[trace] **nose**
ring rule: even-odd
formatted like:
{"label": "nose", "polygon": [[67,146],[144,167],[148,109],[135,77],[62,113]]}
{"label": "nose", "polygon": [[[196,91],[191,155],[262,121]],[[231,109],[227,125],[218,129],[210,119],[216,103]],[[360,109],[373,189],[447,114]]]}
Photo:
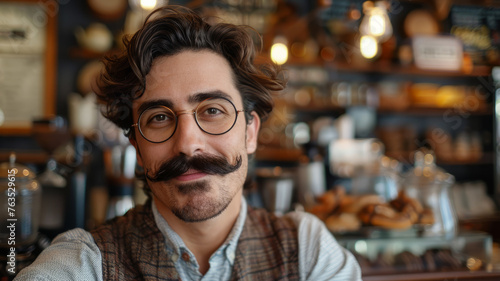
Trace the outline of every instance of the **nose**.
{"label": "nose", "polygon": [[201,152],[205,149],[205,143],[204,134],[198,126],[195,120],[194,115],[192,112],[185,111],[177,113],[177,128],[172,138],[174,144],[173,151],[176,155],[184,154],[189,157]]}

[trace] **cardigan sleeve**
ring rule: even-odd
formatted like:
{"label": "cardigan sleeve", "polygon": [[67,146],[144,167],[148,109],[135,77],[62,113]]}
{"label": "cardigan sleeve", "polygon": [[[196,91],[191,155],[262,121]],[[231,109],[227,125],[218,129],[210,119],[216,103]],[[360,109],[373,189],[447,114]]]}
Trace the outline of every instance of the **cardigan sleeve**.
{"label": "cardigan sleeve", "polygon": [[359,265],[351,252],[342,247],[328,230],[322,221],[313,215],[302,212],[293,212],[286,215],[293,219],[297,226],[298,230],[299,252],[299,269],[301,280],[336,280],[340,281],[353,280],[361,280],[361,271]]}
{"label": "cardigan sleeve", "polygon": [[31,265],[21,270],[14,280],[17,281],[30,281],[34,280],[38,281],[53,280],[76,280],[95,280],[102,281],[102,265],[101,254],[90,233],[82,229],[73,229],[57,236],[53,241],[50,246],[43,251]]}

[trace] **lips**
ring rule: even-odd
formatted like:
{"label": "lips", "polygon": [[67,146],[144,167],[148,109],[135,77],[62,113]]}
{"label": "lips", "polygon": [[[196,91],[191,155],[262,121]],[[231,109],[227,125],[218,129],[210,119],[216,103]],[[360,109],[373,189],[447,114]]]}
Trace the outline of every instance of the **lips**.
{"label": "lips", "polygon": [[182,181],[191,181],[196,180],[203,177],[207,175],[208,174],[192,169],[190,169],[185,173],[177,177],[175,177],[175,180]]}

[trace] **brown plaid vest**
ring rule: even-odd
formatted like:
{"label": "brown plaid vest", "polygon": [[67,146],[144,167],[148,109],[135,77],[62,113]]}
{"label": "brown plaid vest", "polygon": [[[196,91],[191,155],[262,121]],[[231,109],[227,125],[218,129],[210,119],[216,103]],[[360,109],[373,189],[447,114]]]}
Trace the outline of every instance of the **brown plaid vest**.
{"label": "brown plaid vest", "polygon": [[[149,202],[144,205],[136,207],[123,216],[112,220],[92,231],[92,235],[102,254],[103,280],[180,280],[174,264],[168,256],[163,235],[156,225]],[[249,208],[247,216],[236,250],[236,255],[231,280],[298,280],[298,242],[296,225],[289,219],[277,217],[263,210]]]}

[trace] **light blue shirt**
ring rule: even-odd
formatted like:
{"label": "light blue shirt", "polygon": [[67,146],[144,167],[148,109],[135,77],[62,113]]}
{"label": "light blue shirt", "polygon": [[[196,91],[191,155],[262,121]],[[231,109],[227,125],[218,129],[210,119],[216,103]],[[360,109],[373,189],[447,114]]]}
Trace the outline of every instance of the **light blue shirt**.
{"label": "light blue shirt", "polygon": [[[330,280],[344,281],[361,280],[361,274],[360,267],[351,253],[339,245],[335,239],[322,222],[313,215],[302,212],[292,212],[285,215],[292,219],[298,227],[299,253],[299,265],[300,279],[313,281]],[[82,229],[74,229],[61,234],[55,238],[51,245],[45,250],[40,255],[32,265],[22,270],[15,279],[15,281],[50,280],[102,280],[102,260],[101,254],[90,233]],[[244,225],[247,213],[247,203],[243,197],[240,213],[231,231],[223,245],[209,259],[210,267],[206,275],[201,275],[197,261],[178,234],[174,232],[160,214],[154,203],[152,206],[155,222],[165,238],[165,243],[171,259],[174,263],[181,279],[186,280],[209,281],[219,281],[230,280],[238,240]]]}

